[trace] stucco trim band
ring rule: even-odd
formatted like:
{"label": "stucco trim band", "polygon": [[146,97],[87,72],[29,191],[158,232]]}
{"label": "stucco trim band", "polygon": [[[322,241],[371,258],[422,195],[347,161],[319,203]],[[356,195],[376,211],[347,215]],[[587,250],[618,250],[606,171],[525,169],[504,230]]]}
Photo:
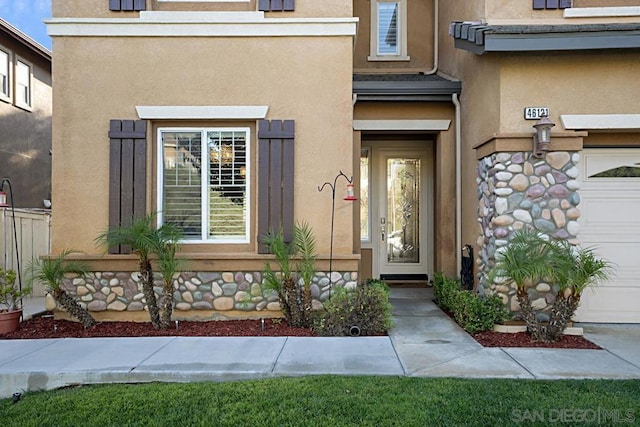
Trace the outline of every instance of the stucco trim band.
{"label": "stucco trim band", "polygon": [[[530,152],[532,148],[532,142],[533,134],[503,134],[495,135],[473,147],[476,151],[476,158],[479,160],[492,154],[500,152]],[[552,133],[551,138],[551,151],[578,151],[582,150],[583,144],[583,137],[587,136],[587,132],[573,132],[569,133]]]}
{"label": "stucco trim band", "polygon": [[203,119],[226,120],[254,120],[266,118],[269,106],[136,106],[137,113],[140,118],[149,120],[174,119]]}
{"label": "stucco trim band", "polygon": [[137,19],[117,18],[54,18],[46,20],[48,35],[53,36],[154,37],[233,37],[323,36],[355,36],[358,18],[265,18],[254,12],[217,12],[179,13],[155,12],[147,13],[141,12],[141,17]]}
{"label": "stucco trim band", "polygon": [[359,131],[441,131],[445,131],[449,129],[452,120],[354,120],[353,125],[354,130]]}
{"label": "stucco trim band", "polygon": [[560,117],[563,127],[568,130],[598,130],[603,131],[610,130],[614,131],[633,130],[640,130],[640,114],[584,114],[580,115],[561,115]]}
{"label": "stucco trim band", "polygon": [[624,17],[640,16],[640,7],[636,6],[622,6],[618,7],[596,7],[574,8],[564,9],[564,18],[577,18]]}

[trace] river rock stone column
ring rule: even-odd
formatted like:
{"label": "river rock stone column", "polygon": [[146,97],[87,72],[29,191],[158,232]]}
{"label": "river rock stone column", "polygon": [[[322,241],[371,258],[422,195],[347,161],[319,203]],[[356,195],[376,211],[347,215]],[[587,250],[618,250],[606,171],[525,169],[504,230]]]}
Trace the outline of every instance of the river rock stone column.
{"label": "river rock stone column", "polygon": [[[479,203],[479,221],[481,232],[477,242],[481,249],[477,262],[479,267],[480,292],[498,293],[511,311],[516,312],[520,310],[515,294],[515,285],[508,286],[490,281],[488,275],[495,263],[495,257],[500,248],[506,246],[514,232],[525,227],[529,227],[558,239],[565,239],[574,242],[579,231],[578,219],[581,215],[578,207],[580,200],[578,183],[580,155],[576,152],[557,151],[546,153],[543,158],[536,158],[526,152],[511,152],[495,153],[480,160],[478,164],[477,177]],[[539,310],[540,320],[547,320],[549,307],[554,302],[557,289],[545,283],[541,283],[529,289],[529,296],[535,309]]]}

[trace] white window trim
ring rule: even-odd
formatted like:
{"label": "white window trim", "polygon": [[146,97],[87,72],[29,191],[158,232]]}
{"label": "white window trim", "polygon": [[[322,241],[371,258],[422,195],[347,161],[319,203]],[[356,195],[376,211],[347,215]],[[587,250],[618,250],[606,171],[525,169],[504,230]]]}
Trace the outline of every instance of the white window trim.
{"label": "white window trim", "polygon": [[195,119],[224,120],[256,120],[266,118],[269,106],[136,106],[136,110],[139,118],[147,120]]}
{"label": "white window trim", "polygon": [[399,54],[387,55],[382,55],[378,54],[378,19],[377,6],[379,2],[391,1],[389,0],[371,0],[371,9],[370,18],[371,22],[370,41],[370,54],[367,61],[410,61],[407,50],[407,0],[396,0],[399,5],[399,20],[398,24],[399,28],[398,34]]}
{"label": "white window trim", "polygon": [[[222,127],[208,126],[204,127],[164,127],[158,128],[156,145],[157,149],[157,181],[156,185],[157,193],[157,206],[158,210],[157,219],[158,228],[164,223],[164,217],[162,209],[163,203],[163,190],[164,152],[162,144],[162,132],[200,132],[204,134],[209,131],[239,131],[246,132],[247,137],[246,140],[246,204],[245,239],[202,239],[196,240],[192,239],[179,241],[182,244],[244,244],[250,243],[251,239],[250,233],[251,215],[251,163],[251,135],[250,128],[246,127]],[[205,217],[205,212],[201,209],[203,227],[202,232],[204,235],[208,221]],[[202,193],[208,180],[202,179]],[[206,147],[206,138],[201,138],[202,145]]]}
{"label": "white window trim", "polygon": [[13,84],[13,80],[12,76],[13,72],[13,67],[12,52],[8,49],[1,45],[0,46],[0,50],[7,55],[8,61],[7,68],[8,76],[7,93],[0,92],[0,100],[8,103],[12,103]]}
{"label": "white window trim", "polygon": [[169,3],[178,2],[183,2],[196,3],[194,2],[211,3],[223,2],[226,3],[248,3],[252,0],[158,0],[158,2],[165,2]]}
{"label": "white window trim", "polygon": [[[14,105],[17,107],[28,111],[32,111],[33,107],[33,94],[34,90],[33,85],[33,64],[30,62],[15,54],[14,63],[13,83]],[[19,62],[29,67],[29,103],[24,103],[18,93],[17,87],[18,83],[17,69]]]}

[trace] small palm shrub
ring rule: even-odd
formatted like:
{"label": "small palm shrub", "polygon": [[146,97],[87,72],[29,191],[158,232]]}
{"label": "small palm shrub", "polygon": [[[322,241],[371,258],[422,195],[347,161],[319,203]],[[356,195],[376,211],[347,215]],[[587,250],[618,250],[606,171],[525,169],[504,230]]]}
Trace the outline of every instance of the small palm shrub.
{"label": "small palm shrub", "polygon": [[[179,240],[182,236],[181,232],[175,225],[166,223],[156,228],[156,214],[151,214],[141,218],[134,218],[130,224],[109,229],[100,234],[96,239],[97,243],[107,249],[113,246],[123,245],[130,247],[132,251],[138,255],[141,282],[151,322],[155,329],[169,329],[173,308],[173,276],[181,264],[176,258],[176,253],[179,248]],[[154,288],[154,278],[152,262],[152,257],[158,257],[158,267],[163,277],[163,299],[162,307],[159,306],[157,297]]]}
{"label": "small palm shrub", "polygon": [[393,324],[392,317],[392,307],[389,301],[390,292],[388,286],[383,282],[376,280],[372,280],[352,289],[338,288],[329,301],[324,302],[324,310],[315,321],[315,329],[318,334],[324,336],[340,336],[361,335],[365,336],[382,335],[392,328]]}
{"label": "small palm shrub", "polygon": [[265,262],[265,287],[274,291],[278,294],[280,305],[285,318],[290,326],[308,328],[312,326],[312,306],[311,283],[315,273],[315,251],[316,243],[312,228],[307,222],[293,224],[293,240],[290,244],[285,241],[282,229],[276,234],[271,233],[263,237],[264,242],[274,256],[280,271],[274,271],[269,262]]}
{"label": "small palm shrub", "polygon": [[[495,281],[502,281],[507,284],[515,283],[517,289],[516,296],[521,309],[521,315],[527,326],[528,331],[534,340],[548,342],[557,341],[579,306],[582,293],[585,289],[609,278],[611,271],[611,265],[608,261],[596,257],[592,249],[573,246],[567,241],[554,239],[540,234],[533,230],[525,229],[515,232],[507,247],[496,255],[496,264],[489,278]],[[537,285],[541,280],[558,285],[558,290],[555,301],[551,309],[549,322],[544,324],[538,320],[528,295],[528,287]]]}
{"label": "small palm shrub", "polygon": [[27,268],[30,283],[37,281],[44,284],[46,289],[61,306],[73,317],[80,321],[86,329],[96,325],[96,321],[87,310],[83,307],[70,295],[66,291],[63,285],[63,280],[69,276],[80,276],[84,277],[87,273],[88,267],[85,262],[74,260],[68,260],[69,256],[75,252],[67,249],[62,252],[58,255],[47,258],[37,259],[32,260]]}
{"label": "small palm shrub", "polygon": [[509,313],[501,298],[497,295],[485,296],[481,296],[471,291],[461,289],[459,281],[447,277],[439,273],[435,275],[434,284],[434,295],[436,303],[445,311],[451,314],[456,322],[469,333],[474,333],[491,330],[496,323],[502,323],[510,317]]}

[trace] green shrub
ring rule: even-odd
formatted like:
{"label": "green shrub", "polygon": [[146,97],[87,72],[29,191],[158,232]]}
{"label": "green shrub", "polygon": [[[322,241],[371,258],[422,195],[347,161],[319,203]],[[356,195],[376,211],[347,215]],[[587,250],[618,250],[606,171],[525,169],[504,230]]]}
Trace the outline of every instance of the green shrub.
{"label": "green shrub", "polygon": [[455,305],[453,309],[454,317],[458,324],[469,333],[474,333],[493,329],[494,323],[500,323],[508,318],[508,312],[499,295],[484,296],[480,296],[470,291],[460,290],[457,294]]}
{"label": "green shrub", "polygon": [[509,318],[509,313],[500,297],[496,295],[488,296],[481,296],[474,292],[460,289],[459,281],[446,277],[440,273],[435,275],[434,284],[434,294],[435,300],[441,309],[451,314],[456,322],[469,333],[474,333],[492,329],[495,323],[500,323]]}
{"label": "green shrub", "polygon": [[[324,336],[341,336],[360,335],[367,336],[385,334],[392,326],[392,309],[389,299],[390,292],[388,286],[383,282],[376,280],[371,280],[353,289],[338,288],[329,301],[324,303],[324,310],[315,321],[315,329],[318,334]],[[356,326],[358,331],[351,330]]]}
{"label": "green shrub", "polygon": [[457,295],[460,291],[460,281],[452,279],[445,276],[441,273],[436,273],[434,279],[433,287],[435,302],[442,310],[449,312],[453,312],[453,308],[456,302]]}

